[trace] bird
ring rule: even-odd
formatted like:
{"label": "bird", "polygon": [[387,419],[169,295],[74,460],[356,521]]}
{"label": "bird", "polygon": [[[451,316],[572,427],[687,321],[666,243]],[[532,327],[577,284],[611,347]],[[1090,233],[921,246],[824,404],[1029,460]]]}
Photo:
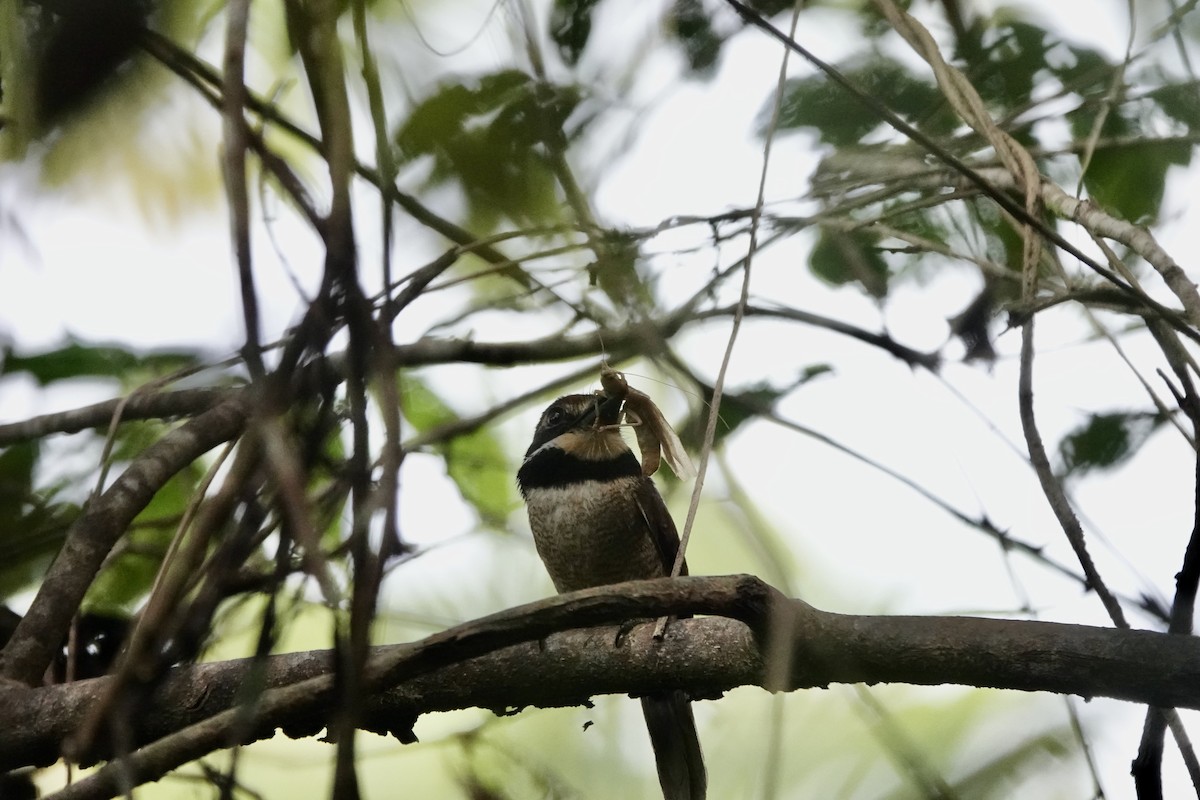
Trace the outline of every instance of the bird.
{"label": "bird", "polygon": [[[525,502],[535,545],[558,593],[626,581],[670,576],[679,546],[679,534],[660,494],[619,430],[623,399],[620,395],[572,394],[558,398],[542,413],[516,479]],[[664,800],[703,800],[707,791],[707,776],[689,697],[679,689],[651,694],[641,699]]]}

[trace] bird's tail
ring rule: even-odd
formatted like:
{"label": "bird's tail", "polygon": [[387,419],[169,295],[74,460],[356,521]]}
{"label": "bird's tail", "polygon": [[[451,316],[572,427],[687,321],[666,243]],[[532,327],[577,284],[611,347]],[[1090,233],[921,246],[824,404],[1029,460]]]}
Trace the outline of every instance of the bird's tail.
{"label": "bird's tail", "polygon": [[676,690],[643,697],[641,702],[654,753],[664,800],[702,800],[706,797],[707,777],[690,702],[682,691]]}

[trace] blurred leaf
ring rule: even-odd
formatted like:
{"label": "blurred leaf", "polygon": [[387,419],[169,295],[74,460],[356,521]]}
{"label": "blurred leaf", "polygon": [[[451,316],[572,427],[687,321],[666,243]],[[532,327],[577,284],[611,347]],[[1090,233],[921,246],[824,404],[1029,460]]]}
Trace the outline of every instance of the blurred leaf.
{"label": "blurred leaf", "polygon": [[1052,73],[1059,77],[1065,87],[1083,96],[1107,93],[1111,85],[1116,66],[1109,62],[1102,53],[1094,49],[1072,45],[1066,47],[1069,57],[1064,60],[1054,58],[1048,59],[1048,67]]}
{"label": "blurred leaf", "polygon": [[101,4],[88,0],[63,0],[52,4],[39,4],[41,10],[54,9],[53,19],[41,25],[36,37],[37,63],[36,100],[39,126],[45,130],[87,104],[105,84],[115,78],[123,65],[137,53],[137,43],[146,21],[149,6],[140,0],[109,0]]}
{"label": "blurred leaf", "polygon": [[1108,469],[1123,463],[1137,451],[1149,436],[1163,421],[1158,414],[1142,412],[1094,414],[1083,424],[1067,435],[1060,444],[1060,454],[1062,459],[1064,476],[1081,475],[1094,469]]}
{"label": "blurred leaf", "polygon": [[310,495],[313,499],[312,510],[315,517],[313,521],[316,528],[321,531],[321,543],[332,551],[341,542],[344,531],[344,513],[348,498],[351,483],[344,470],[347,459],[346,442],[336,430],[324,440],[322,453],[310,473],[311,478]]}
{"label": "blurred leaf", "polygon": [[6,597],[27,588],[40,578],[52,557],[61,546],[70,523],[77,517],[79,510],[74,504],[54,502],[56,492],[53,488],[39,491],[33,489],[33,480],[40,448],[35,441],[11,445],[0,452],[0,531],[5,532],[0,538],[0,597]]}
{"label": "blurred leaf", "polygon": [[[714,435],[714,447],[747,423],[773,410],[777,401],[799,387],[814,379],[834,371],[829,364],[814,364],[806,367],[790,384],[780,388],[765,382],[734,392],[725,392],[722,398],[718,423]],[[701,385],[703,404],[681,424],[679,434],[685,449],[696,453],[701,449],[709,411],[714,393],[713,386]]]}
{"label": "blurred leaf", "polygon": [[[119,546],[119,555],[109,560],[89,589],[84,605],[87,610],[103,613],[127,613],[149,590],[157,574],[168,546],[206,471],[201,463],[193,462],[166,481],[134,519]],[[170,425],[157,421],[133,421],[119,427],[112,453],[113,462],[131,462],[171,429]]]}
{"label": "blurred leaf", "polygon": [[[993,203],[974,201],[967,205],[971,217],[978,226],[978,230],[985,238],[985,257],[1010,269],[1014,278],[1022,273],[1024,256],[1024,238],[1010,218],[1000,212]],[[1004,307],[1007,303],[1019,299],[1019,282],[1015,280],[995,280],[992,285],[998,307]],[[1043,210],[1041,217],[1044,224],[1052,229],[1057,222]],[[1044,259],[1041,265],[1041,274],[1048,275],[1051,267]]]}
{"label": "blurred leaf", "polygon": [[830,365],[825,363],[807,365],[802,371],[797,381],[793,383],[789,390],[797,388],[816,378],[826,375],[830,375],[834,372],[834,368]]}
{"label": "blurred leaf", "polygon": [[1066,725],[1028,738],[1021,737],[1002,743],[991,751],[991,757],[981,764],[974,765],[968,774],[954,781],[953,788],[963,797],[1002,797],[1011,795],[1015,776],[1036,772],[1039,767],[1061,768],[1061,761],[1078,747],[1075,735]]}
{"label": "blurred leaf", "polygon": [[1200,127],[1200,92],[1194,83],[1168,84],[1149,92],[1148,96],[1156,102],[1163,112],[1176,121],[1186,126],[1189,131],[1194,131]]}
{"label": "blurred leaf", "polygon": [[[1128,144],[1098,147],[1093,153],[1084,177],[1084,184],[1090,195],[1098,204],[1132,222],[1148,221],[1157,217],[1164,194],[1167,172],[1172,165],[1190,164],[1192,148],[1185,142],[1156,140],[1134,141],[1152,132],[1148,120],[1156,115],[1157,108],[1150,99],[1136,103],[1129,103],[1110,109],[1104,117],[1100,133],[1102,139],[1127,140]],[[1066,114],[1075,139],[1082,141],[1091,134],[1103,107],[1099,102],[1083,104]],[[1174,105],[1178,113],[1188,113],[1182,102]]]}
{"label": "blurred leaf", "polygon": [[[823,141],[836,146],[855,144],[882,123],[875,112],[822,75],[788,80],[780,112],[779,129],[815,128]],[[930,134],[947,134],[958,124],[935,87],[911,74],[897,62],[877,54],[864,58],[856,58],[837,66],[839,70],[866,92],[909,121],[917,124]],[[769,116],[765,113],[760,116],[760,135],[764,134]]]}
{"label": "blurred leaf", "polygon": [[128,613],[148,594],[158,572],[175,530],[174,525],[164,524],[130,531],[121,539],[119,555],[109,559],[89,588],[82,607],[87,611],[106,614]]}
{"label": "blurred leaf", "polygon": [[830,284],[838,286],[858,282],[874,297],[881,298],[887,294],[889,272],[887,264],[879,250],[877,235],[864,229],[845,232],[823,227],[810,255],[809,265],[813,273]]}
{"label": "blurred leaf", "polygon": [[555,221],[561,213],[554,174],[548,164],[543,145],[561,149],[567,146],[564,124],[582,97],[578,87],[544,84],[517,70],[504,70],[473,81],[445,86],[417,106],[394,136],[402,158],[409,161],[421,156],[432,156],[434,163],[431,185],[454,180],[462,187],[479,228],[492,229],[501,215],[521,224]]}
{"label": "blurred leaf", "polygon": [[[881,216],[890,227],[920,239],[935,246],[952,249],[949,232],[938,217],[943,217],[938,210],[911,210],[911,198],[907,196],[884,204]],[[883,238],[887,243],[886,252],[895,254],[893,278],[904,277],[913,279],[919,282],[934,278],[940,274],[942,267],[935,259],[929,258],[929,249],[924,243],[912,244],[905,240],[895,239],[889,235]],[[901,209],[898,214],[893,212],[893,208]]]}
{"label": "blurred leaf", "polygon": [[[781,132],[792,129],[814,128],[824,142],[837,146],[849,145],[857,142],[880,124],[875,114],[822,76],[812,76],[788,80],[780,111],[778,127]],[[767,117],[763,114],[759,134],[765,134]]]}
{"label": "blurred leaf", "polygon": [[[948,246],[948,236],[946,227],[935,218],[934,213],[928,213],[921,211],[907,211],[897,214],[893,212],[893,208],[911,206],[911,200],[907,197],[883,204],[884,211],[882,216],[892,228],[911,234],[944,246]],[[921,251],[917,254],[922,257],[925,253]]]}
{"label": "blurred leaf", "polygon": [[[477,512],[485,523],[501,527],[516,504],[514,491],[515,483],[504,449],[489,428],[484,427],[434,446],[446,463],[447,473],[463,497]],[[402,412],[405,418],[418,432],[424,433],[459,420],[458,415],[422,381],[408,373],[399,380]]]}
{"label": "blurred leaf", "polygon": [[0,94],[3,100],[3,123],[0,127],[0,160],[21,159],[26,155],[28,146],[35,136],[37,127],[35,65],[30,42],[22,22],[23,4],[15,2],[0,3]]}
{"label": "blurred leaf", "polygon": [[31,356],[18,356],[6,347],[0,367],[0,374],[28,373],[42,385],[65,379],[80,377],[124,377],[133,370],[143,369],[156,374],[166,374],[200,362],[195,354],[186,352],[166,352],[139,354],[126,348],[88,345],[73,342],[65,347]]}
{"label": "blurred leaf", "polygon": [[7,515],[10,511],[19,509],[31,492],[32,488],[33,470],[39,450],[38,443],[32,442],[19,442],[0,451],[0,514]]}
{"label": "blurred leaf", "polygon": [[1084,178],[1085,187],[1096,202],[1132,222],[1150,221],[1157,218],[1165,191],[1167,172],[1172,165],[1184,166],[1191,162],[1192,147],[1184,142],[1146,141],[1125,146],[1097,148],[1093,155]]}
{"label": "blurred leaf", "polygon": [[1038,85],[1039,73],[1049,68],[1047,54],[1051,47],[1048,33],[1038,26],[1025,22],[1007,22],[998,26],[989,28],[976,25],[959,43],[958,53],[964,72],[983,99],[1004,110],[1023,106],[1030,101],[1034,86]]}
{"label": "blurred leaf", "polygon": [[695,73],[707,76],[712,74],[719,58],[722,41],[713,28],[711,19],[700,0],[675,0],[668,15],[668,29],[682,46],[690,68]]}
{"label": "blurred leaf", "polygon": [[649,290],[638,270],[640,252],[637,238],[608,230],[596,243],[601,257],[587,267],[590,283],[599,286],[618,308],[649,308],[652,298]]}
{"label": "blurred leaf", "polygon": [[566,63],[572,66],[576,64],[586,45],[590,36],[592,20],[592,13],[599,0],[555,0],[550,21],[550,37],[558,47],[561,56]]}

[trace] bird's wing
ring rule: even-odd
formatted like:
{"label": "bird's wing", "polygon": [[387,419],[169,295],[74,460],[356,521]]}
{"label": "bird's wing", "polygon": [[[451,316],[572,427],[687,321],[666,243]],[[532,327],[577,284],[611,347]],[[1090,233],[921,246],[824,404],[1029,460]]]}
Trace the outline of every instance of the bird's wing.
{"label": "bird's wing", "polygon": [[[649,477],[643,476],[637,487],[635,499],[660,559],[664,576],[670,576],[679,547],[680,539],[677,530],[663,499]],[[688,575],[686,560],[680,574]]]}

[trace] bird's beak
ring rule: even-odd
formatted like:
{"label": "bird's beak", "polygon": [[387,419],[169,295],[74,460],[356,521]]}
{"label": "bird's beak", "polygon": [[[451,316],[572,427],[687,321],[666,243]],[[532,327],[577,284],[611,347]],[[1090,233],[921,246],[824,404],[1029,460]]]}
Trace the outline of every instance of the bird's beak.
{"label": "bird's beak", "polygon": [[623,402],[623,398],[619,396],[607,396],[597,404],[597,415],[599,420],[602,425],[617,425],[620,419],[620,413]]}
{"label": "bird's beak", "polygon": [[610,426],[618,424],[623,400],[620,396],[601,396],[597,395],[596,400],[580,418],[578,423],[579,427],[594,424],[601,426]]}

